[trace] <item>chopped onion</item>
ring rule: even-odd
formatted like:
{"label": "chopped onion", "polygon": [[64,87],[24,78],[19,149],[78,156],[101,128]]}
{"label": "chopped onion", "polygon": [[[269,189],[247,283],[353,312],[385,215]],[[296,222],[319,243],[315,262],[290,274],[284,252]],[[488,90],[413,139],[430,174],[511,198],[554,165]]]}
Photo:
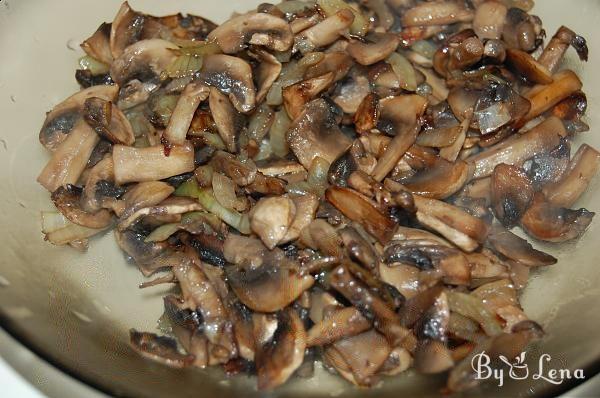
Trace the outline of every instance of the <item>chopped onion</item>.
{"label": "chopped onion", "polygon": [[68,220],[59,212],[42,212],[42,231],[46,236],[46,240],[47,240],[56,245],[65,245],[75,241],[82,241],[105,230],[107,228],[99,229],[95,229],[81,226],[73,223]]}
{"label": "chopped onion", "polygon": [[401,88],[405,89],[405,90],[414,92],[417,88],[417,79],[415,70],[413,66],[405,57],[398,53],[393,53],[385,60],[392,68],[398,79]]}
{"label": "chopped onion", "polygon": [[212,175],[212,187],[214,195],[217,201],[224,207],[228,209],[242,209],[246,206],[242,203],[237,198],[233,181],[228,177],[215,171]]}
{"label": "chopped onion", "polygon": [[350,28],[350,33],[359,36],[364,36],[368,30],[370,22],[360,11],[360,10],[342,0],[317,0],[317,4],[327,17],[329,17],[344,9],[349,9],[354,15],[354,20]]}
{"label": "chopped onion", "polygon": [[310,187],[312,191],[321,197],[324,193],[328,186],[327,177],[330,165],[326,160],[320,157],[316,157],[312,162],[309,171],[307,182]]}
{"label": "chopped onion", "polygon": [[66,227],[72,223],[60,212],[42,211],[41,215],[42,219],[42,232],[45,234],[51,233],[58,230]]}
{"label": "chopped onion", "polygon": [[145,243],[156,242],[161,242],[166,240],[172,235],[179,230],[179,223],[171,223],[165,224],[160,226],[154,230],[148,235],[144,241]]}
{"label": "chopped onion", "polygon": [[192,75],[197,72],[202,68],[203,60],[203,56],[221,53],[220,47],[216,43],[208,42],[190,42],[186,44],[178,50],[179,56],[169,65],[165,71],[166,76],[170,78],[179,78]]}
{"label": "chopped onion", "polygon": [[94,76],[108,73],[111,67],[92,57],[87,55],[79,59],[79,64],[81,68],[85,70],[89,70]]}
{"label": "chopped onion", "polygon": [[488,134],[495,131],[512,120],[509,107],[504,102],[497,102],[489,107],[474,113],[474,116],[478,123],[482,134]]}
{"label": "chopped onion", "polygon": [[286,138],[286,134],[291,124],[291,120],[289,118],[285,109],[281,109],[280,111],[276,112],[273,123],[270,130],[270,143],[272,152],[277,156],[283,158],[289,153],[289,146]]}
{"label": "chopped onion", "polygon": [[447,294],[449,305],[451,310],[476,321],[480,324],[483,330],[490,336],[494,336],[502,333],[502,328],[494,316],[479,298],[468,294],[449,291]]}

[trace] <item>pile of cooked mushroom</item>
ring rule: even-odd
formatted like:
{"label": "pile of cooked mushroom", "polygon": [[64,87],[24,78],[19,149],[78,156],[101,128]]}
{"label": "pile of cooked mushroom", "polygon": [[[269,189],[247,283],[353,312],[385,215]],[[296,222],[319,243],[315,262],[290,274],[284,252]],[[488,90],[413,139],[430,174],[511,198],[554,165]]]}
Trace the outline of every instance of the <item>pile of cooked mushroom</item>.
{"label": "pile of cooked mushroom", "polygon": [[560,67],[569,46],[585,61],[588,50],[585,39],[564,26],[544,45],[545,32],[540,18],[529,14],[533,0],[345,0],[291,0],[240,14],[218,26],[201,17],[178,15],[156,17],[133,10],[124,2],[112,23],[105,23],[81,45],[85,53],[75,77],[83,89],[49,111],[38,138],[53,155],[37,179],[49,192],[58,212],[43,212],[43,232],[50,243],[86,249],[89,238],[114,226],[117,243],[148,279],[141,288],[174,283],[180,293],[164,297],[165,317],[172,327],[162,335],[131,330],[131,346],[144,356],[175,367],[220,365],[227,374],[256,373],[258,389],[273,389],[293,377],[311,377],[316,360],[357,386],[370,386],[412,368],[423,374],[448,373],[447,391],[461,391],[476,385],[470,358],[483,351],[512,358],[544,333],[523,311],[518,299],[532,269],[551,265],[558,261],[510,230],[518,227],[536,241],[562,242],[580,238],[595,214],[585,209],[572,209],[600,167],[600,153],[584,143],[571,157],[572,138],[588,129],[584,117],[587,101],[576,73]]}

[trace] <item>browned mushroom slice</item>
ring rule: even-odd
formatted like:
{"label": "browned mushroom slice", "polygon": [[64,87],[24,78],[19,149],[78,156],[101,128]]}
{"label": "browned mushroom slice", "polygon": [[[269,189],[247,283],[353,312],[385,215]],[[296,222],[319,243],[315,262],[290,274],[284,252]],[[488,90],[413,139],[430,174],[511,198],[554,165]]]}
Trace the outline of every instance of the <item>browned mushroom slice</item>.
{"label": "browned mushroom slice", "polygon": [[360,386],[370,386],[376,383],[376,379],[375,375],[387,359],[392,349],[386,338],[374,330],[371,330],[364,333],[338,341],[328,348],[325,352],[325,357],[329,364],[333,366],[340,374],[349,381]]}
{"label": "browned mushroom slice", "polygon": [[555,183],[544,186],[542,191],[550,204],[560,207],[571,207],[581,196],[585,192],[591,181],[597,173],[600,168],[600,153],[588,144],[581,145],[571,162],[569,168],[560,180]]}
{"label": "browned mushroom slice", "polygon": [[502,2],[489,1],[485,1],[477,7],[473,21],[473,29],[480,39],[492,39],[496,40],[501,39],[508,9]]}
{"label": "browned mushroom slice", "polygon": [[67,219],[76,224],[90,228],[99,229],[105,228],[112,222],[112,215],[108,210],[104,209],[91,213],[84,211],[80,205],[82,193],[82,189],[73,185],[68,184],[60,187],[52,193],[51,197],[53,202],[56,207]]}
{"label": "browned mushroom slice", "polygon": [[128,119],[118,107],[111,102],[97,97],[92,97],[85,100],[83,111],[83,118],[98,134],[114,144],[131,145],[135,142],[135,136],[131,125]]}
{"label": "browned mushroom slice", "polygon": [[289,117],[293,120],[297,118],[303,110],[304,106],[310,101],[318,96],[322,92],[328,88],[333,83],[334,75],[333,71],[323,75],[305,80],[295,84],[285,87],[282,92],[284,105]]}
{"label": "browned mushroom slice", "polygon": [[241,270],[234,266],[227,267],[226,270],[229,284],[242,303],[254,311],[267,312],[274,312],[282,309],[298,298],[302,293],[313,285],[314,279],[310,275],[300,276],[297,272],[290,268],[290,264],[277,264],[265,263],[256,269]]}
{"label": "browned mushroom slice", "polygon": [[186,137],[196,111],[201,102],[205,100],[209,94],[209,88],[202,84],[197,82],[192,82],[185,87],[169,119],[168,125],[162,137],[171,145],[184,145]]}
{"label": "browned mushroom slice", "polygon": [[252,231],[258,235],[268,248],[272,250],[285,236],[294,219],[296,212],[296,207],[293,201],[286,196],[261,198],[252,209],[250,216],[250,224]]}
{"label": "browned mushroom slice", "polygon": [[475,169],[474,178],[480,178],[490,176],[497,165],[503,163],[510,165],[520,165],[526,160],[543,153],[549,152],[560,144],[561,138],[565,137],[567,133],[561,120],[555,117],[550,117],[535,127],[523,134],[504,141],[476,155],[469,157],[466,161],[475,164]]}
{"label": "browned mushroom slice", "polygon": [[237,152],[237,139],[239,134],[245,123],[245,119],[234,107],[227,96],[215,88],[211,88],[210,91],[209,104],[212,116],[213,117],[218,130],[219,134],[225,143],[229,152],[233,153]]}
{"label": "browned mushroom slice", "polygon": [[256,94],[251,66],[244,60],[240,58],[221,54],[216,54],[205,57],[200,75],[200,78],[208,85],[216,88],[228,96],[234,106],[239,112],[246,113],[251,111],[256,106]]}
{"label": "browned mushroom slice", "polygon": [[331,187],[326,192],[326,199],[347,217],[363,225],[367,231],[375,237],[382,243],[386,243],[392,235],[395,224],[392,219],[384,214],[367,198],[355,191],[351,189],[339,187]]}
{"label": "browned mushroom slice", "polygon": [[429,229],[434,230],[465,251],[470,252],[474,251],[479,245],[485,241],[487,235],[488,229],[487,225],[481,220],[469,214],[457,207],[437,200],[414,195],[415,204],[417,209],[416,216],[419,222]]}
{"label": "browned mushroom slice", "polygon": [[157,206],[141,208],[129,216],[119,221],[118,229],[122,231],[128,229],[143,217],[152,216],[177,215],[195,211],[200,211],[205,209],[196,201],[188,198],[174,198],[168,200]]}
{"label": "browned mushroom slice", "polygon": [[315,25],[303,31],[295,37],[295,48],[303,53],[307,53],[319,48],[324,47],[335,42],[342,35],[347,33],[355,18],[354,14],[350,9],[344,8]]}
{"label": "browned mushroom slice", "polygon": [[367,75],[364,70],[357,68],[353,68],[347,78],[337,86],[334,93],[333,100],[344,112],[351,115],[355,114],[363,102],[364,98],[371,93],[371,86]]}
{"label": "browned mushroom slice", "polygon": [[121,6],[111,25],[110,38],[110,48],[114,59],[119,57],[124,53],[125,48],[140,40],[144,26],[145,16],[131,9],[128,2],[124,2]]}
{"label": "browned mushroom slice", "polygon": [[94,58],[107,65],[112,64],[113,58],[109,42],[110,40],[111,24],[103,23],[100,26],[93,35],[81,43],[81,47],[85,52],[85,53]]}
{"label": "browned mushroom slice", "polygon": [[296,209],[294,218],[285,235],[279,242],[280,245],[298,239],[302,230],[308,226],[314,220],[319,203],[319,198],[314,194],[309,193],[291,197]]}
{"label": "browned mushroom slice", "polygon": [[369,93],[363,100],[357,109],[354,118],[355,127],[357,132],[361,134],[365,134],[376,128],[378,121],[380,112],[379,103],[379,97],[374,93]]}
{"label": "browned mushroom slice", "polygon": [[226,308],[214,285],[209,280],[205,272],[201,269],[193,258],[185,254],[179,254],[180,259],[179,263],[173,266],[173,272],[178,280],[182,291],[183,301],[188,308],[199,311],[203,318],[204,332],[210,343],[215,346],[211,348],[211,353],[219,363],[224,363],[237,354],[237,348],[234,341],[232,326],[228,318]]}
{"label": "browned mushroom slice", "polygon": [[303,323],[295,310],[290,308],[278,314],[278,324],[277,329],[271,339],[258,347],[256,353],[256,362],[259,390],[270,390],[286,382],[298,367],[302,364],[306,347],[306,333]]}
{"label": "browned mushroom slice", "polygon": [[445,199],[462,189],[471,176],[472,171],[468,164],[463,161],[459,161],[453,164],[441,159],[432,168],[417,173],[408,180],[402,183],[410,192],[426,197],[437,199]]}
{"label": "browned mushroom slice", "polygon": [[123,205],[121,211],[115,211],[118,217],[127,217],[142,208],[154,206],[160,203],[169,197],[174,192],[174,188],[165,182],[157,181],[149,181],[147,182],[142,182],[130,188],[122,197]]}
{"label": "browned mushroom slice", "polygon": [[114,173],[112,157],[107,156],[90,169],[85,185],[83,189],[83,194],[81,200],[81,208],[88,212],[94,212],[104,208],[109,208],[114,209],[117,204],[117,199],[125,193],[125,189],[114,186]]}
{"label": "browned mushroom slice", "polygon": [[178,263],[179,259],[177,256],[174,256],[174,252],[166,242],[154,243],[145,241],[146,236],[131,230],[121,232],[116,229],[115,234],[117,244],[126,254],[132,258],[144,276],[148,277],[160,269],[165,268],[172,267]]}
{"label": "browned mushroom slice", "polygon": [[378,273],[377,266],[379,262],[379,257],[371,244],[352,227],[346,227],[338,231],[348,256],[352,259],[357,261],[376,274]]}
{"label": "browned mushroom slice", "polygon": [[460,22],[469,22],[473,20],[474,16],[473,12],[452,1],[434,1],[420,4],[410,8],[403,13],[402,18],[402,25],[405,27],[434,25],[443,25]]}
{"label": "browned mushroom slice", "polygon": [[133,79],[137,79],[145,81],[159,78],[161,73],[176,59],[177,55],[174,51],[179,47],[168,41],[160,39],[148,39],[139,41],[126,48],[120,56],[116,57],[112,64],[110,73],[113,80],[119,85],[123,85]]}
{"label": "browned mushroom slice", "polygon": [[86,167],[91,154],[94,148],[100,139],[94,130],[82,119],[80,119],[69,134],[66,140],[60,144],[45,167],[36,180],[50,192],[54,192],[60,187],[69,184],[76,184]]}
{"label": "browned mushroom slice", "polygon": [[430,232],[425,230],[400,226],[398,226],[395,231],[393,238],[394,241],[413,240],[429,241],[435,244],[449,247],[453,247],[451,243],[441,237]]}
{"label": "browned mushroom slice", "polygon": [[389,376],[394,376],[399,374],[407,370],[412,366],[413,360],[409,351],[401,347],[395,347],[391,352],[389,356],[384,363],[380,369],[379,373]]}
{"label": "browned mushroom slice", "polygon": [[556,258],[543,252],[534,249],[530,243],[509,231],[499,225],[494,225],[490,231],[488,241],[494,250],[508,258],[530,267],[551,265],[557,262]]}
{"label": "browned mushroom slice", "polygon": [[330,276],[330,285],[347,299],[368,319],[373,319],[375,328],[385,335],[388,341],[394,346],[399,344],[410,334],[409,330],[403,327],[400,323],[400,319],[391,306],[378,296],[371,292],[369,288],[353,276],[347,268],[342,265],[333,270]]}
{"label": "browned mushroom slice", "polygon": [[531,236],[537,239],[550,242],[563,242],[575,239],[582,235],[590,224],[595,214],[585,209],[573,210],[556,206],[548,202],[542,193],[537,193],[534,197],[532,204],[524,215],[521,220],[521,225],[526,232]]}
{"label": "browned mushroom slice", "polygon": [[338,125],[334,111],[329,103],[323,99],[317,99],[308,103],[305,107],[303,112],[293,123],[287,133],[286,138],[290,147],[300,162],[307,170],[311,167],[313,160],[317,157],[321,157],[329,163],[331,163],[335,160],[351,146],[352,141],[342,133]]}
{"label": "browned mushroom slice", "polygon": [[435,374],[445,372],[454,366],[454,362],[450,351],[444,343],[438,340],[427,339],[418,344],[414,355],[414,364],[417,371],[424,374]]}
{"label": "browned mushroom slice", "polygon": [[574,32],[565,26],[561,26],[545,48],[543,53],[539,57],[538,62],[546,67],[551,72],[555,72],[560,65],[565,53],[570,45],[574,47],[582,61],[588,61],[588,47],[585,39]]}
{"label": "browned mushroom slice", "polygon": [[211,164],[215,169],[215,170],[223,173],[233,180],[236,185],[243,186],[247,186],[253,183],[258,175],[256,166],[252,160],[247,160],[243,162],[238,159],[233,155],[227,152],[221,151],[217,151],[211,160]]}
{"label": "browned mushroom slice", "polygon": [[215,40],[225,54],[234,54],[240,52],[249,45],[257,45],[264,46],[272,50],[282,52],[290,49],[293,43],[293,34],[288,24],[285,20],[271,14],[253,12],[234,17],[230,19],[213,30],[208,36],[208,40]]}
{"label": "browned mushroom slice", "polygon": [[502,224],[509,228],[515,227],[531,203],[534,195],[534,191],[530,180],[521,168],[505,164],[500,164],[495,167],[491,177],[491,202],[495,215]]}
{"label": "browned mushroom slice", "polygon": [[120,185],[131,182],[136,182],[160,180],[169,177],[186,173],[194,170],[194,150],[192,144],[187,144],[183,146],[173,146],[169,151],[169,156],[165,156],[165,148],[161,145],[144,148],[138,148],[115,145],[113,149],[113,157],[115,177],[116,184]]}
{"label": "browned mushroom slice", "polygon": [[393,52],[394,52],[400,43],[400,40],[397,35],[390,33],[372,33],[365,38],[366,42],[363,42],[356,40],[350,42],[347,48],[347,52],[361,65],[371,65],[384,60]]}
{"label": "browned mushroom slice", "polygon": [[259,50],[257,52],[260,63],[255,73],[255,77],[257,85],[256,103],[262,103],[266,97],[273,84],[280,76],[282,69],[282,64],[275,56],[266,51]]}
{"label": "browned mushroom slice", "polygon": [[177,343],[174,339],[167,337],[145,332],[139,332],[134,329],[130,329],[130,342],[133,349],[146,358],[156,361],[175,368],[184,368],[191,365],[194,362],[195,356],[187,354],[181,354],[178,350]]}
{"label": "browned mushroom slice", "polygon": [[515,49],[507,49],[507,57],[506,59],[507,63],[529,81],[533,83],[542,84],[551,84],[553,80],[551,73],[546,67],[538,62],[529,54],[523,51]]}
{"label": "browned mushroom slice", "polygon": [[330,72],[334,72],[334,81],[337,82],[344,78],[351,69],[354,63],[351,57],[344,51],[335,51],[331,50],[330,52],[322,53],[316,53],[318,54],[322,54],[322,58],[320,57],[319,61],[313,64],[307,65],[304,75],[305,79],[309,79],[321,76]]}
{"label": "browned mushroom slice", "polygon": [[378,181],[382,181],[388,173],[392,170],[403,155],[415,142],[420,126],[418,119],[424,112],[427,105],[427,100],[418,95],[405,95],[401,96],[388,98],[380,101],[381,111],[380,109],[379,129],[394,136],[383,155],[379,159],[378,163],[372,173],[373,178]]}
{"label": "browned mushroom slice", "polygon": [[350,307],[335,310],[320,322],[314,325],[307,333],[307,346],[309,347],[317,345],[322,346],[332,343],[342,338],[357,335],[370,329],[372,325],[356,308]]}
{"label": "browned mushroom slice", "polygon": [[112,101],[116,100],[119,90],[118,86],[103,85],[99,86],[95,86],[82,90],[71,96],[56,106],[47,114],[44,122],[39,134],[39,140],[46,148],[52,151],[56,150],[61,143],[67,138],[69,134],[81,119],[85,101],[89,98],[97,97],[107,101]]}
{"label": "browned mushroom slice", "polygon": [[521,125],[539,116],[557,104],[582,88],[582,83],[578,76],[571,70],[564,70],[553,75],[553,82],[547,85],[539,85],[534,87],[524,95],[526,99],[530,101],[531,105],[530,111],[517,123]]}

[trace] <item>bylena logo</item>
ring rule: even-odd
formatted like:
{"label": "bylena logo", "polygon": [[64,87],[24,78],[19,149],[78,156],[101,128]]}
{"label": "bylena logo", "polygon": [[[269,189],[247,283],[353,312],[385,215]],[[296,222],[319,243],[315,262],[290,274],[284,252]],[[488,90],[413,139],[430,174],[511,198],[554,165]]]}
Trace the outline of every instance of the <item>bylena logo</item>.
{"label": "bylena logo", "polygon": [[499,387],[503,386],[506,378],[514,380],[524,380],[530,378],[534,380],[542,380],[557,385],[562,384],[565,380],[576,379],[585,379],[584,373],[582,369],[578,369],[574,370],[549,368],[549,363],[552,359],[549,354],[544,354],[540,356],[537,365],[537,369],[532,369],[525,363],[526,353],[523,352],[512,361],[502,355],[498,357],[501,362],[506,365],[507,369],[491,365],[492,360],[487,353],[484,351],[473,357],[471,364],[477,380],[486,380],[493,379],[497,381]]}

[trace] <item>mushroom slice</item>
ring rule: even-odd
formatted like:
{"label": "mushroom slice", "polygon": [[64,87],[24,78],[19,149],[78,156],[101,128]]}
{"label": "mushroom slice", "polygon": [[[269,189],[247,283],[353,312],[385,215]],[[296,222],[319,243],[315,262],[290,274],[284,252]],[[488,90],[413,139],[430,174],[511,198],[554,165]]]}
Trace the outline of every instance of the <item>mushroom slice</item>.
{"label": "mushroom slice", "polygon": [[115,211],[118,217],[128,217],[138,210],[147,207],[151,207],[157,205],[165,200],[173,193],[175,189],[167,183],[160,181],[149,181],[139,183],[129,189],[122,197],[123,206],[121,211]]}
{"label": "mushroom slice", "polygon": [[[116,145],[113,148],[113,157],[115,177],[116,184],[120,185],[131,182],[136,182],[160,180],[177,175],[183,174],[194,170],[194,149],[191,144],[187,143],[182,146],[174,146],[167,150],[161,145],[144,148],[138,148]],[[168,156],[164,153],[168,151]]]}
{"label": "mushroom slice", "polygon": [[294,219],[296,212],[296,207],[293,200],[286,196],[261,198],[252,209],[250,216],[250,226],[253,232],[257,234],[269,249],[274,249],[277,245],[286,235],[290,226]]}
{"label": "mushroom slice", "polygon": [[352,143],[351,139],[344,135],[339,128],[337,119],[331,104],[323,99],[317,99],[308,103],[301,114],[294,121],[286,134],[286,138],[290,147],[300,162],[307,170],[311,167],[313,160],[317,157],[321,157],[329,163],[333,162],[349,148]]}
{"label": "mushroom slice", "polygon": [[129,228],[142,218],[148,216],[177,215],[195,211],[200,211],[205,209],[196,201],[186,198],[174,198],[170,202],[166,202],[161,205],[150,207],[146,207],[138,210],[126,218],[121,220],[118,225],[118,229],[122,231]]}
{"label": "mushroom slice", "polygon": [[550,242],[563,242],[579,238],[585,231],[592,221],[595,214],[585,209],[573,210],[556,206],[548,202],[543,193],[537,193],[534,197],[532,204],[524,215],[521,220],[521,225],[525,231],[531,236],[537,239]]}
{"label": "mushroom slice", "polygon": [[201,83],[197,82],[192,82],[185,87],[169,119],[168,125],[162,137],[171,145],[184,145],[186,137],[196,111],[201,102],[208,98],[210,91],[208,87]]}
{"label": "mushroom slice", "polygon": [[425,2],[410,8],[403,13],[402,18],[402,27],[438,25],[445,25],[460,22],[469,22],[473,20],[474,16],[473,12],[463,7],[456,2],[450,1],[438,1]]}
{"label": "mushroom slice", "polygon": [[581,196],[585,192],[591,181],[597,173],[600,167],[600,153],[588,144],[581,145],[571,162],[568,169],[561,179],[555,183],[544,186],[542,191],[550,204],[560,207],[571,207]]}
{"label": "mushroom slice", "polygon": [[383,155],[379,159],[378,163],[372,173],[373,178],[378,181],[382,181],[389,172],[392,171],[396,164],[405,153],[415,142],[420,126],[418,119],[423,115],[427,105],[427,100],[418,95],[404,95],[385,99],[380,101],[380,106],[379,129],[394,136]]}
{"label": "mushroom slice", "polygon": [[352,41],[348,44],[347,51],[359,64],[368,66],[387,59],[390,54],[394,52],[400,43],[400,40],[398,36],[392,33],[372,33],[365,37],[366,42],[355,40]]}
{"label": "mushroom slice", "polygon": [[534,192],[531,182],[521,168],[501,163],[495,167],[491,177],[491,200],[492,208],[496,216],[501,223],[508,228],[515,227],[533,200]]}
{"label": "mushroom slice", "polygon": [[531,106],[529,112],[517,123],[517,127],[523,125],[527,122],[539,116],[550,109],[582,88],[582,83],[578,76],[571,70],[564,70],[553,75],[553,82],[549,84],[535,86],[524,95],[525,99],[530,100]]}
{"label": "mushroom slice", "polygon": [[239,112],[246,113],[250,112],[256,106],[256,94],[251,66],[244,60],[240,58],[222,54],[214,54],[204,58],[202,69],[200,75],[200,79],[208,85],[216,88],[228,96],[234,106]]}
{"label": "mushroom slice", "polygon": [[284,244],[298,239],[303,229],[308,227],[315,218],[316,212],[319,205],[319,199],[315,194],[309,193],[302,195],[294,196],[291,198],[294,204],[296,209],[294,218],[287,231],[284,237],[280,240],[278,244]]}
{"label": "mushroom slice", "polygon": [[302,112],[305,105],[310,101],[318,96],[322,92],[328,88],[333,83],[334,75],[332,71],[321,76],[308,79],[284,88],[282,93],[284,106],[291,120],[296,119]]}
{"label": "mushroom slice", "polygon": [[334,81],[337,82],[344,78],[351,69],[354,64],[352,58],[346,52],[340,51],[333,51],[325,53],[315,53],[318,54],[322,54],[322,58],[317,62],[312,65],[308,65],[304,74],[305,79],[309,79],[321,76],[330,72],[334,72]]}
{"label": "mushroom slice", "polygon": [[263,46],[275,51],[283,52],[291,48],[293,44],[293,34],[287,21],[272,14],[264,13],[251,12],[230,19],[213,30],[208,36],[208,40],[215,40],[225,54],[234,54],[239,52],[246,48],[249,44]]}
{"label": "mushroom slice", "polygon": [[353,227],[348,226],[338,231],[347,252],[347,254],[350,258],[359,262],[368,269],[377,274],[377,265],[379,262],[379,256],[371,244]]}
{"label": "mushroom slice", "polygon": [[442,159],[440,159],[434,166],[429,169],[417,173],[412,177],[403,183],[407,190],[413,193],[426,197],[437,199],[445,199],[462,189],[472,174],[472,170],[466,162],[462,161],[458,161],[453,164]]}
{"label": "mushroom slice", "polygon": [[266,97],[274,83],[280,76],[282,69],[282,65],[276,57],[267,51],[259,50],[257,53],[260,63],[255,72],[255,77],[257,85],[256,103],[262,103]]}
{"label": "mushroom slice", "polygon": [[302,321],[296,312],[290,308],[278,314],[278,326],[272,338],[257,348],[256,355],[256,362],[259,390],[270,390],[286,382],[296,369],[298,369],[304,360],[304,352],[306,348],[306,333]]}
{"label": "mushroom slice", "polygon": [[284,308],[299,297],[303,292],[311,287],[314,283],[314,279],[310,275],[300,276],[296,271],[291,268],[289,263],[276,264],[270,263],[264,263],[260,267],[253,269],[249,269],[244,271],[235,266],[231,266],[226,268],[229,284],[242,303],[254,311],[265,312],[275,312]]}
{"label": "mushroom slice", "polygon": [[214,87],[210,89],[209,106],[220,136],[226,144],[228,151],[233,153],[237,152],[237,138],[245,123],[243,115],[238,112],[227,96]]}
{"label": "mushroom slice", "polygon": [[98,134],[109,141],[114,144],[131,145],[135,142],[135,138],[132,126],[127,118],[119,108],[111,102],[97,97],[92,97],[85,100],[83,111],[83,118]]}
{"label": "mushroom slice", "polygon": [[333,43],[341,36],[347,33],[355,18],[354,14],[350,9],[344,8],[315,25],[303,31],[295,37],[295,43],[294,47],[304,54]]}
{"label": "mushroom slice", "polygon": [[56,106],[47,114],[44,122],[39,134],[39,139],[43,146],[54,152],[62,142],[67,138],[69,134],[81,119],[85,101],[89,98],[97,97],[107,101],[115,101],[119,92],[118,86],[104,85],[99,86],[95,86],[82,90],[71,96]]}
{"label": "mushroom slice", "polygon": [[217,151],[211,160],[211,164],[215,169],[215,171],[221,172],[231,178],[236,185],[245,187],[253,183],[258,175],[256,166],[252,160],[248,160],[243,162],[238,159],[233,155],[227,152],[221,151]]}
{"label": "mushroom slice", "polygon": [[116,57],[111,66],[110,74],[114,82],[121,86],[126,84],[131,80],[136,79],[142,82],[158,79],[163,71],[177,58],[176,51],[179,47],[168,41],[160,39],[148,39],[139,41],[127,47],[120,56]]}
{"label": "mushroom slice", "polygon": [[89,172],[86,183],[83,189],[83,195],[81,199],[81,205],[82,209],[88,212],[94,212],[104,208],[114,208],[117,204],[117,199],[125,193],[125,189],[114,185],[114,173],[112,157],[107,156],[93,167]]}
{"label": "mushroom slice", "polygon": [[476,155],[469,157],[466,161],[475,164],[475,169],[474,178],[482,178],[491,175],[496,165],[503,163],[510,165],[520,165],[526,160],[543,153],[549,152],[561,143],[561,139],[567,135],[565,128],[561,120],[556,117],[550,117],[543,122],[525,133],[506,140]]}
{"label": "mushroom slice", "polygon": [[154,243],[145,241],[146,236],[137,232],[131,230],[123,231],[115,230],[116,241],[119,246],[126,254],[132,258],[144,276],[148,277],[160,269],[172,267],[178,263],[179,259],[175,256],[173,251],[166,242]]}
{"label": "mushroom slice", "polygon": [[354,116],[354,122],[356,131],[361,134],[366,134],[376,128],[380,114],[379,101],[379,97],[374,93],[370,93],[365,97],[357,109]]}
{"label": "mushroom slice", "polygon": [[375,328],[385,335],[389,343],[395,346],[399,344],[409,336],[410,331],[402,326],[399,317],[390,305],[378,296],[373,293],[367,286],[353,276],[345,266],[339,266],[330,273],[330,285],[352,303],[354,307],[358,308],[366,319],[373,320]]}
{"label": "mushroom slice", "polygon": [[366,331],[372,327],[371,322],[366,319],[359,310],[353,307],[348,307],[335,310],[320,322],[314,325],[307,333],[307,346],[322,346],[330,344],[342,338],[356,335]]}
{"label": "mushroom slice", "polygon": [[558,260],[554,257],[538,250],[534,249],[530,243],[509,231],[503,227],[496,224],[491,229],[488,238],[488,242],[495,251],[510,259],[518,262],[529,267],[545,266],[555,264]]}
{"label": "mushroom slice", "polygon": [[83,189],[69,184],[60,187],[52,193],[51,197],[53,202],[56,207],[67,219],[76,224],[90,228],[99,229],[105,228],[112,222],[112,215],[108,210],[104,209],[98,211],[94,213],[90,213],[83,210],[80,205]]}
{"label": "mushroom slice", "polygon": [[90,56],[107,65],[111,64],[113,60],[112,53],[110,47],[110,40],[111,24],[102,23],[95,33],[81,44],[81,48]]}
{"label": "mushroom slice", "polygon": [[538,60],[540,64],[545,66],[550,72],[555,72],[560,65],[566,51],[571,44],[574,47],[582,61],[587,61],[589,50],[585,39],[574,32],[565,26],[561,26],[545,48]]}
{"label": "mushroom slice", "polygon": [[326,350],[325,357],[328,361],[343,377],[360,386],[370,386],[374,384],[376,380],[375,375],[385,362],[392,350],[392,346],[388,342],[384,336],[374,330],[370,330],[361,334],[343,339],[336,342]]}
{"label": "mushroom slice", "polygon": [[145,16],[131,9],[128,2],[124,2],[121,6],[111,25],[110,38],[110,48],[113,58],[115,59],[121,56],[126,48],[136,42],[141,38],[145,20]]}
{"label": "mushroom slice", "polygon": [[261,266],[265,261],[268,255],[268,250],[260,240],[256,238],[237,235],[230,233],[225,240],[223,246],[223,254],[225,259],[229,262],[240,266],[244,268],[256,268]]}
{"label": "mushroom slice", "polygon": [[411,367],[413,360],[409,351],[401,347],[395,347],[390,354],[382,366],[379,371],[382,374],[389,376],[394,376],[399,374],[407,370]]}
{"label": "mushroom slice", "polygon": [[194,361],[194,355],[182,354],[177,350],[177,343],[174,339],[167,337],[145,332],[139,332],[134,329],[130,329],[130,342],[133,349],[146,358],[159,362],[171,367],[178,368],[184,368],[190,366]]}
{"label": "mushroom slice", "polygon": [[358,68],[353,68],[347,79],[337,86],[334,95],[333,100],[346,114],[354,115],[361,105],[365,97],[371,93],[371,87],[368,77],[364,71]]}
{"label": "mushroom slice", "polygon": [[381,242],[385,244],[392,236],[395,225],[394,221],[389,217],[380,211],[369,199],[352,189],[340,187],[330,187],[325,194],[327,200],[347,217],[359,223],[364,226],[365,230],[371,234]]}
{"label": "mushroom slice", "polygon": [[486,239],[488,231],[487,225],[481,220],[450,204],[437,200],[414,195],[414,199],[417,210],[416,216],[418,221],[427,228],[437,232],[456,245],[467,252],[472,252]]}
{"label": "mushroom slice", "polygon": [[507,63],[529,81],[538,84],[551,84],[553,80],[551,72],[543,65],[538,62],[529,54],[523,51],[516,49],[507,49],[506,52],[507,57],[506,59]]}
{"label": "mushroom slice", "polygon": [[50,192],[54,192],[60,187],[69,184],[76,184],[86,167],[91,154],[96,145],[101,140],[95,131],[81,119],[80,119],[69,134],[66,140],[56,149],[51,158],[38,177],[37,181]]}
{"label": "mushroom slice", "polygon": [[438,340],[428,339],[418,343],[414,356],[414,364],[417,371],[423,374],[435,374],[444,372],[450,369],[455,365],[450,351],[444,343]]}
{"label": "mushroom slice", "polygon": [[506,6],[502,2],[490,1],[485,1],[477,7],[473,21],[473,28],[475,32],[480,39],[490,39],[497,40],[501,39],[508,10]]}

